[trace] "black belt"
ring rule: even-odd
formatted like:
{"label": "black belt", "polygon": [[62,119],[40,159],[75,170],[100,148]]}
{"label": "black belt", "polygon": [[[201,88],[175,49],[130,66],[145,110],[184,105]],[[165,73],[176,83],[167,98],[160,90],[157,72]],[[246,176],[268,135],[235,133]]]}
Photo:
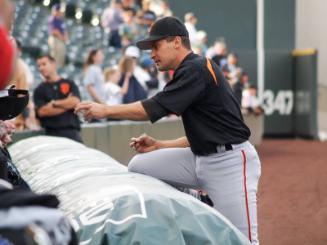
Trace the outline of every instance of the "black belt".
{"label": "black belt", "polygon": [[230,151],[234,149],[233,148],[232,144],[221,144],[223,145],[218,145],[214,147],[213,146],[209,149],[205,151],[200,151],[194,152],[195,154],[200,155],[208,155],[210,154],[222,152],[222,151],[219,150],[219,148],[225,148],[220,150]]}
{"label": "black belt", "polygon": [[222,148],[226,151],[230,151],[234,149],[233,148],[231,144],[223,144],[221,145],[217,145],[214,149],[214,153],[217,153],[222,152],[217,148]]}
{"label": "black belt", "polygon": [[225,145],[225,150],[228,151],[233,150],[233,148],[231,144],[225,144],[224,147]]}

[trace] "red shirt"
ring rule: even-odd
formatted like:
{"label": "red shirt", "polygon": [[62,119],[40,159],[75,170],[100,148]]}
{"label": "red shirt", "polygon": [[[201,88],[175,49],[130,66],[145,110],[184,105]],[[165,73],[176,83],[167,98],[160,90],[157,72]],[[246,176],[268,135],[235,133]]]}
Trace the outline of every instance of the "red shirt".
{"label": "red shirt", "polygon": [[8,37],[7,31],[2,27],[0,25],[0,89],[4,89],[9,81],[9,77],[12,71],[13,66],[14,54],[14,48]]}

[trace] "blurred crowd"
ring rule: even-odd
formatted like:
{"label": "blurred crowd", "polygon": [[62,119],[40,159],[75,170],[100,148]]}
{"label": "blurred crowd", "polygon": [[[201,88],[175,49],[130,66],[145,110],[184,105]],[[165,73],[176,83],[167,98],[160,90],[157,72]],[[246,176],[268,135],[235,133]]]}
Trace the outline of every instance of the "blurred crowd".
{"label": "blurred crowd", "polygon": [[[139,0],[112,0],[102,14],[100,22],[104,32],[108,33],[107,47],[94,47],[90,50],[80,50],[86,54],[82,73],[82,85],[87,93],[79,96],[100,103],[111,105],[129,103],[150,97],[162,89],[172,76],[172,72],[158,72],[149,52],[139,50],[135,45],[136,41],[145,37],[156,19],[166,16],[172,16],[173,12],[167,1]],[[251,83],[249,75],[239,64],[237,53],[229,52],[224,38],[219,38],[209,47],[207,33],[203,30],[197,30],[198,17],[193,13],[189,12],[184,15],[184,22],[188,31],[193,51],[198,54],[211,58],[222,70],[229,82],[244,113],[262,114],[256,95],[256,87]],[[66,45],[69,40],[69,36],[60,4],[54,4],[48,20],[48,35],[49,55],[54,59],[56,67],[53,69],[60,69],[66,65]],[[42,128],[42,117],[35,106],[35,100],[39,99],[34,97],[22,114],[17,117],[15,122],[17,130],[31,129],[36,130]],[[10,84],[19,89],[30,89],[33,83],[39,83],[43,81],[34,81],[33,74],[23,59],[19,57],[18,66],[15,75]],[[111,62],[110,66],[104,66],[105,49],[112,49],[121,54],[118,62]],[[45,76],[38,64],[38,69],[45,82],[49,78]],[[21,51],[21,44],[16,39],[18,55]],[[72,78],[64,77],[72,82]],[[32,95],[34,91],[30,91]]]}

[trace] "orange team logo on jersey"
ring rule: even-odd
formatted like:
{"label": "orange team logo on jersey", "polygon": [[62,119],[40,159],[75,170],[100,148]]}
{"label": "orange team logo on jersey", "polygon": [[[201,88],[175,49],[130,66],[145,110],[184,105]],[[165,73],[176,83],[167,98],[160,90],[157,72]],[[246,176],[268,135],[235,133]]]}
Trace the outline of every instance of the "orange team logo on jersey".
{"label": "orange team logo on jersey", "polygon": [[70,85],[67,83],[62,83],[60,86],[60,91],[65,95],[67,95],[70,91]]}

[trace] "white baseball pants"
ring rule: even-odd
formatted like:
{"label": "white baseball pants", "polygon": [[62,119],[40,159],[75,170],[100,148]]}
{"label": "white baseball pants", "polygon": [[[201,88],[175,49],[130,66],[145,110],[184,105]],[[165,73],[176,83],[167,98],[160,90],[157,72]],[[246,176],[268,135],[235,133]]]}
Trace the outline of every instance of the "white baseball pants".
{"label": "white baseball pants", "polygon": [[186,187],[190,188],[201,189],[208,193],[214,204],[214,208],[230,220],[253,244],[258,245],[257,220],[257,200],[256,196],[258,187],[258,183],[261,172],[261,164],[257,153],[252,144],[247,141],[241,144],[232,145],[233,150],[225,151],[225,147],[218,147],[217,152],[206,156],[198,156],[193,154],[190,148],[167,148],[136,155],[130,162],[128,166],[129,171],[140,173],[154,177],[177,187]]}

